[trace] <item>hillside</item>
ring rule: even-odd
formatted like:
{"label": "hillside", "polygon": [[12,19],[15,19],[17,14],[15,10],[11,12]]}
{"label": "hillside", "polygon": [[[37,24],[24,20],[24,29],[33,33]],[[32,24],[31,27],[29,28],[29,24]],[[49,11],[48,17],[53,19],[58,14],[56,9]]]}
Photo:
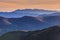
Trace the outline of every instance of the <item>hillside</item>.
{"label": "hillside", "polygon": [[60,26],[54,26],[52,27],[51,27],[41,30],[32,31],[28,32],[30,31],[26,32],[22,31],[17,31],[9,32],[5,34],[0,37],[0,40],[60,40]]}

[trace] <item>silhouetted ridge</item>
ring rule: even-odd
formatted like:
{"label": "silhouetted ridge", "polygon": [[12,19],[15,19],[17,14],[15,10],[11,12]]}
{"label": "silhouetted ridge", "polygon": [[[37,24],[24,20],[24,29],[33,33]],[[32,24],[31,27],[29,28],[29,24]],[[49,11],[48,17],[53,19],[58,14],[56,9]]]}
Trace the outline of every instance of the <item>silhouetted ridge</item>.
{"label": "silhouetted ridge", "polygon": [[54,10],[50,10],[40,9],[18,9],[14,11],[47,11],[52,12]]}
{"label": "silhouetted ridge", "polygon": [[48,28],[38,31],[40,30],[33,32],[27,36],[26,40],[60,40],[60,26],[54,26],[52,27]]}
{"label": "silhouetted ridge", "polygon": [[29,16],[25,16],[21,18],[27,19],[28,18],[32,18],[32,19],[36,17]]}
{"label": "silhouetted ridge", "polygon": [[17,31],[9,32],[0,37],[0,40],[60,40],[60,26],[58,25],[59,26],[54,26],[41,30],[33,31],[27,32],[21,31]]}
{"label": "silhouetted ridge", "polygon": [[28,21],[32,21],[30,22],[35,21],[40,21],[34,17],[30,16],[25,16],[19,19],[21,20]]}
{"label": "silhouetted ridge", "polygon": [[51,31],[56,30],[60,30],[60,26],[54,26],[52,27],[50,27],[42,30],[46,31]]}

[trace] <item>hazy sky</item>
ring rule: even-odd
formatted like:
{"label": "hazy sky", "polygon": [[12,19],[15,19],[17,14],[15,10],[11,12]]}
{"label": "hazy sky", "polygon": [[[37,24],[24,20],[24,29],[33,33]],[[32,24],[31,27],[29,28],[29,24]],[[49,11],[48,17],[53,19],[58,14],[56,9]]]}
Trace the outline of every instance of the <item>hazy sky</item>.
{"label": "hazy sky", "polygon": [[35,9],[33,8],[38,9],[36,8],[41,9],[49,9],[56,10],[60,11],[60,0],[0,0],[0,11],[9,11],[17,9],[21,9],[28,8],[29,9],[30,8]]}

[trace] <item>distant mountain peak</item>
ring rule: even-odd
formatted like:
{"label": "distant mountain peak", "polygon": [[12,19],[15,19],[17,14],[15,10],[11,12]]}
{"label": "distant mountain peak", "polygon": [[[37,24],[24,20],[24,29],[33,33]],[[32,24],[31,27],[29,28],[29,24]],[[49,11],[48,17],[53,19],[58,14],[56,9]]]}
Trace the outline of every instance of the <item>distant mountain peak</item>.
{"label": "distant mountain peak", "polygon": [[[32,18],[32,16],[23,16],[25,17],[21,17],[24,18]],[[33,16],[33,18],[34,18],[34,17]]]}
{"label": "distant mountain peak", "polygon": [[41,9],[17,9],[14,11],[46,11],[53,12],[53,10],[49,10]]}
{"label": "distant mountain peak", "polygon": [[43,18],[44,19],[43,17],[37,17],[29,16],[25,16],[21,18],[28,19],[35,19],[41,22],[44,22]]}

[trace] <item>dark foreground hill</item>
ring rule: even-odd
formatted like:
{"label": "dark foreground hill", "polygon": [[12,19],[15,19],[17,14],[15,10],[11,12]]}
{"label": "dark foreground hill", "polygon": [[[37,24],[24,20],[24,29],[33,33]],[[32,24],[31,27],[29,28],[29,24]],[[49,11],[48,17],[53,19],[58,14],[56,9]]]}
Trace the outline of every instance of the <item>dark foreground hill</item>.
{"label": "dark foreground hill", "polygon": [[56,26],[52,27],[41,30],[34,31],[28,32],[21,31],[9,32],[5,34],[0,37],[0,40],[60,40],[60,26]]}
{"label": "dark foreground hill", "polygon": [[38,31],[34,32],[27,36],[26,40],[60,40],[60,26],[56,26],[52,27]]}
{"label": "dark foreground hill", "polygon": [[29,34],[28,33],[23,31],[16,31],[12,32],[9,32],[5,34],[0,37],[0,40],[24,40],[25,36]]}

